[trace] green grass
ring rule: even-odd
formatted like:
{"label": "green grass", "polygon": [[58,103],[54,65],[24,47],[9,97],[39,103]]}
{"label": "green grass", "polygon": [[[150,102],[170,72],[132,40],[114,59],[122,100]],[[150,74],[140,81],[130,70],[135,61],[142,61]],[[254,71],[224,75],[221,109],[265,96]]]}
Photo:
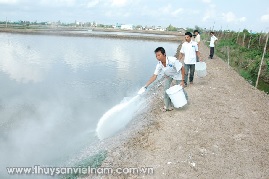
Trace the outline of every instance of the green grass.
{"label": "green grass", "polygon": [[[227,38],[221,38],[221,35],[219,35],[219,39],[217,42],[215,50],[216,55],[226,62],[228,58],[227,55],[227,46],[230,50],[230,65],[243,77],[250,83],[255,86],[257,76],[263,52],[263,46],[258,43],[259,35],[254,36],[248,49],[248,44],[244,46],[244,47],[236,43],[237,39],[237,34],[230,34],[230,37],[224,36]],[[265,81],[262,79],[269,79],[269,54],[268,49],[265,55],[264,63],[266,68],[263,68],[261,75],[259,80],[258,89],[262,90],[268,93],[269,91],[269,80]],[[206,40],[205,44],[208,46],[209,42],[207,42],[210,38],[207,33],[204,33],[202,38]],[[247,34],[246,37],[251,35]],[[218,33],[216,36],[218,37]]]}
{"label": "green grass", "polygon": [[252,79],[251,78],[251,74],[248,72],[242,69],[240,69],[239,72],[241,76],[248,80]]}
{"label": "green grass", "polygon": [[[107,151],[100,151],[98,154],[91,156],[85,159],[80,161],[73,166],[73,167],[80,168],[87,168],[89,167],[93,168],[97,168],[101,166],[103,161],[104,161],[107,156]],[[61,178],[64,179],[77,179],[79,177],[87,176],[87,175],[79,173],[74,173],[72,174],[65,175]]]}
{"label": "green grass", "polygon": [[258,90],[259,89],[267,93],[268,95],[269,93],[269,84],[264,82],[263,80],[259,80],[258,86]]}

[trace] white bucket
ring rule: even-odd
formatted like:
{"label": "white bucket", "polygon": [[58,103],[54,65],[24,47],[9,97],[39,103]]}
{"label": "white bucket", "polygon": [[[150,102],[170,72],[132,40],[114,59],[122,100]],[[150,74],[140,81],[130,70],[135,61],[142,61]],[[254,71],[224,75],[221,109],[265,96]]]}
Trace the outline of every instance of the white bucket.
{"label": "white bucket", "polygon": [[206,68],[206,63],[204,62],[197,62],[195,66],[195,70],[198,77],[205,77],[207,75]]}
{"label": "white bucket", "polygon": [[175,108],[183,107],[183,106],[187,104],[186,96],[185,95],[183,91],[183,89],[181,85],[175,85],[166,90],[166,92],[170,98]]}

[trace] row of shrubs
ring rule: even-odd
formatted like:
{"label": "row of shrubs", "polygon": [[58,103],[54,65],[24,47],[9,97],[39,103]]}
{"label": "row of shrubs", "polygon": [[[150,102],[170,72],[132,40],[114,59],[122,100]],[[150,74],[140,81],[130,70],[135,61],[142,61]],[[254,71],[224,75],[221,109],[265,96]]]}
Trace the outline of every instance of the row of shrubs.
{"label": "row of shrubs", "polygon": [[[218,38],[218,42],[217,42],[215,47],[216,53],[219,57],[226,61],[228,60],[228,53],[229,55],[229,62],[230,66],[234,67],[244,78],[254,85],[256,81],[265,45],[266,45],[266,40],[267,34],[260,33],[254,34],[248,32],[245,30],[239,33],[235,32],[215,32],[215,36]],[[268,84],[268,89],[269,87],[269,46],[267,43],[263,64],[261,71],[259,82]],[[206,40],[208,44],[210,38],[209,33],[204,33],[202,37],[208,40]],[[266,91],[269,91],[267,88]]]}

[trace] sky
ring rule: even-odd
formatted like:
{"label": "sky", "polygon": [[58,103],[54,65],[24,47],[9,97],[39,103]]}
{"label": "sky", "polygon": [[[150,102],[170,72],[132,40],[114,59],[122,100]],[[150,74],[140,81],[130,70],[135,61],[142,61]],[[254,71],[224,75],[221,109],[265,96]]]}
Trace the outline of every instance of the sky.
{"label": "sky", "polygon": [[269,0],[235,0],[231,1],[217,0],[157,0],[38,0],[0,0],[0,21],[17,21],[21,20],[26,21],[33,21],[42,22],[46,21],[53,22],[59,21],[69,23],[77,21],[82,22],[95,22],[101,24],[111,25],[122,24],[129,24],[147,26],[159,26],[166,27],[170,25],[177,27],[188,28],[194,28],[196,25],[203,28],[217,30],[228,30],[241,31],[245,29],[257,32],[269,32]]}

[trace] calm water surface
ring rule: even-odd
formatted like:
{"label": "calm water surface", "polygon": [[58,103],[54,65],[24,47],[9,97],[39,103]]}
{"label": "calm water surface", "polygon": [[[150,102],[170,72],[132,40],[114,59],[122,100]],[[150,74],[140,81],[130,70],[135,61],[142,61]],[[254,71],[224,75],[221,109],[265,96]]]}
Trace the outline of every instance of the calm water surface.
{"label": "calm water surface", "polygon": [[162,37],[175,37],[175,35],[158,34],[143,33],[133,32],[123,31],[113,32],[97,31],[87,30],[84,30],[80,31],[66,31],[64,32],[80,33],[98,34],[109,34],[107,35],[111,34],[120,36],[124,35],[135,36],[145,36]]}
{"label": "calm water surface", "polygon": [[153,74],[157,61],[154,54],[155,47],[163,46],[169,55],[175,55],[178,44],[174,43],[150,42],[138,40],[123,40],[92,38],[72,37],[6,34],[0,34],[0,81],[1,85],[0,96],[0,148],[1,168],[0,173],[5,172],[5,166],[12,166],[54,165],[74,155],[79,151],[88,146],[96,139],[95,129],[99,119],[106,111],[121,101],[124,97],[133,96],[138,90],[149,78]]}

